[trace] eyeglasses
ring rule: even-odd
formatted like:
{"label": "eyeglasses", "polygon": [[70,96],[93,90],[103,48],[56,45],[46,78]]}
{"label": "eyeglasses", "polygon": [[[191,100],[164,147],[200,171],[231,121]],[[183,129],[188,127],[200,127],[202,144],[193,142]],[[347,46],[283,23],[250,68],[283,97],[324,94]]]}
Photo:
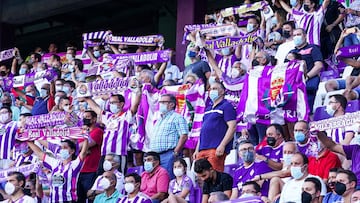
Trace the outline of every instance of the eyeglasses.
{"label": "eyeglasses", "polygon": [[329,101],[329,104],[336,103],[338,103],[338,101]]}
{"label": "eyeglasses", "polygon": [[239,149],[240,152],[250,151],[254,151],[254,147],[249,147],[247,148]]}

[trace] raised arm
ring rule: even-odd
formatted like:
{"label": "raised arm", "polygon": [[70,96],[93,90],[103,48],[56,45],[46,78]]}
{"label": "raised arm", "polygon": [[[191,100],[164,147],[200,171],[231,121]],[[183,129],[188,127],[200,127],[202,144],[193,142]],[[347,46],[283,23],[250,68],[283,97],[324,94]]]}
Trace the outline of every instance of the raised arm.
{"label": "raised arm", "polygon": [[283,9],[290,14],[292,14],[292,10],[291,7],[282,0],[279,1]]}
{"label": "raised arm", "polygon": [[160,80],[164,73],[167,66],[167,62],[163,62],[160,67],[157,73],[155,74],[154,79],[155,83],[158,84],[159,84]]}
{"label": "raised arm", "polygon": [[318,139],[322,142],[324,146],[332,151],[344,155],[342,156],[346,156],[346,155],[343,149],[342,145],[336,143],[328,137],[327,136],[324,132],[318,132],[317,135]]}
{"label": "raised arm", "polygon": [[138,81],[134,78],[132,81],[133,84],[131,85],[133,90],[131,100],[132,98],[131,106],[130,110],[133,116],[137,113],[138,107],[140,103],[142,94],[142,88]]}
{"label": "raised arm", "polygon": [[93,111],[98,115],[101,115],[102,114],[102,110],[98,104],[91,98],[87,97],[86,99],[85,97],[85,100]]}
{"label": "raised arm", "polygon": [[207,58],[208,58],[208,62],[212,68],[213,68],[216,74],[219,78],[223,78],[222,77],[223,72],[221,70],[218,66],[218,65],[213,56],[208,49],[205,49]]}
{"label": "raised arm", "polygon": [[324,0],[322,6],[322,7],[324,10],[327,9],[328,5],[330,4],[330,0]]}
{"label": "raised arm", "polygon": [[28,145],[36,155],[39,159],[40,160],[42,160],[44,156],[45,153],[36,145],[35,145],[33,141],[28,141],[27,143]]}

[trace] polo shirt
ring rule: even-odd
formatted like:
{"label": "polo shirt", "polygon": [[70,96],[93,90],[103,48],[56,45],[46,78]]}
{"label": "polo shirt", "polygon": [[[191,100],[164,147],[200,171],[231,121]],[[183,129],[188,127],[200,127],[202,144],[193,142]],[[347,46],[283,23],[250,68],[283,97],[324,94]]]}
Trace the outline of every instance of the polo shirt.
{"label": "polo shirt", "polygon": [[116,203],[121,196],[118,190],[115,189],[114,193],[110,196],[108,197],[106,194],[106,192],[100,194],[95,197],[94,202],[95,203]]}
{"label": "polo shirt", "polygon": [[141,184],[140,191],[147,195],[151,197],[157,193],[162,192],[167,193],[168,191],[170,179],[167,170],[160,166],[157,166],[151,173],[145,172],[144,171],[141,175]]}

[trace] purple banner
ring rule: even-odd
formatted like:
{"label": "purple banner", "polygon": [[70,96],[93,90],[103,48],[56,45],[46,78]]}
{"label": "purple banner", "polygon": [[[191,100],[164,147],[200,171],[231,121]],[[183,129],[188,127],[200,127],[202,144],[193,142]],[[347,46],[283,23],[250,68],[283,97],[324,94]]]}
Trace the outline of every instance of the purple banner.
{"label": "purple banner", "polygon": [[3,61],[10,59],[14,57],[14,53],[13,55],[15,49],[14,48],[10,49],[4,50],[0,52],[0,62]]}
{"label": "purple banner", "polygon": [[353,57],[360,56],[360,44],[356,45],[354,45],[340,48],[337,53],[337,57],[344,58],[349,58]]}
{"label": "purple banner", "polygon": [[114,78],[110,79],[98,80],[91,83],[84,83],[80,85],[77,89],[77,96],[80,97],[86,97],[99,95],[110,94],[123,93],[124,91],[128,89],[129,79],[130,78]]}
{"label": "purple banner", "polygon": [[161,63],[169,61],[170,57],[169,59],[170,50],[160,50],[162,51],[146,52],[139,53],[123,54],[112,54],[108,55],[111,56],[114,60],[116,59],[120,59],[129,58],[133,60],[134,60],[135,65],[143,65],[148,64]]}
{"label": "purple banner", "polygon": [[72,113],[62,112],[53,112],[55,113],[44,114],[35,116],[31,116],[26,118],[25,128],[28,129],[37,129],[47,127],[51,127],[59,125],[66,125],[69,127],[76,126],[80,125],[79,120],[79,119],[76,115]]}
{"label": "purple banner", "polygon": [[162,46],[164,43],[164,38],[162,35],[158,35],[138,36],[119,36],[109,35],[106,39],[106,43],[111,44],[121,44],[130,45],[149,46]]}
{"label": "purple banner", "polygon": [[209,40],[205,41],[205,47],[209,49],[213,49],[216,50],[229,47],[235,47],[239,45],[250,44],[252,44],[257,38],[257,36],[253,36],[249,35],[248,36],[240,37],[224,37],[213,40]]}
{"label": "purple banner", "polygon": [[121,59],[116,59],[109,63],[101,62],[103,63],[96,64],[90,68],[87,72],[88,77],[89,76],[94,75],[100,75],[108,73],[114,71],[125,72],[123,71],[129,67],[134,65],[134,61],[132,59],[128,58],[123,58]]}
{"label": "purple banner", "polygon": [[24,165],[19,167],[13,167],[5,170],[1,170],[0,173],[0,182],[5,182],[7,181],[7,177],[10,172],[15,172],[15,171],[23,173],[26,177],[30,175],[32,173],[36,173],[38,172],[40,168],[40,164],[39,163],[35,163],[35,164]]}
{"label": "purple banner", "polygon": [[64,128],[34,129],[30,129],[26,130],[22,133],[17,134],[17,135],[16,139],[22,141],[46,140],[51,139],[59,139],[63,140],[70,139],[78,139],[86,137],[88,133],[88,132],[79,127],[74,127],[70,128]]}

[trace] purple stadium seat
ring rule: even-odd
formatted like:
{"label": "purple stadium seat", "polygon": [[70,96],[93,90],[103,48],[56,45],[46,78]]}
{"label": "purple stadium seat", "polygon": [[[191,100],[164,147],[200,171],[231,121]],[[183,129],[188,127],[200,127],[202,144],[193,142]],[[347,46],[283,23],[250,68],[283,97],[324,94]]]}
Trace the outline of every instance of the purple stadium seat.
{"label": "purple stadium seat", "polygon": [[349,101],[347,105],[346,112],[351,113],[351,112],[355,112],[360,110],[359,107],[359,100],[351,100],[353,101]]}
{"label": "purple stadium seat", "polygon": [[194,188],[195,200],[194,202],[197,203],[201,203],[202,201],[202,192],[200,187],[197,186]]}
{"label": "purple stadium seat", "polygon": [[140,175],[142,175],[140,174],[144,171],[143,166],[138,166],[129,168],[128,167],[127,174],[133,173],[136,173]]}
{"label": "purple stadium seat", "polygon": [[317,108],[316,109],[314,115],[314,121],[317,121],[330,118],[331,117],[326,111],[326,106],[321,106]]}

